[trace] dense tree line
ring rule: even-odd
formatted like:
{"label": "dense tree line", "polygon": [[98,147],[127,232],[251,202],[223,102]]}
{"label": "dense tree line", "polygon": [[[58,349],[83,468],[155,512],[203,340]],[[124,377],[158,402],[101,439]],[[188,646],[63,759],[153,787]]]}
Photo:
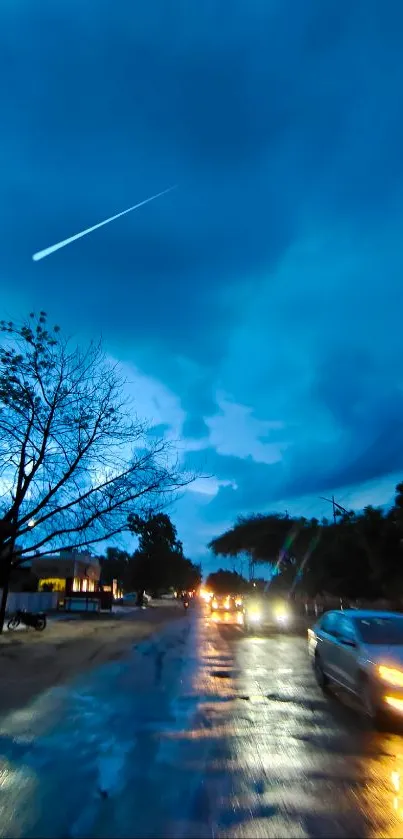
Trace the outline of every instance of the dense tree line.
{"label": "dense tree line", "polygon": [[241,575],[236,572],[224,569],[220,569],[217,571],[209,574],[206,580],[206,588],[216,594],[234,594],[243,593],[247,591],[249,587],[248,583]]}
{"label": "dense tree line", "polygon": [[310,595],[325,592],[341,596],[369,598],[403,596],[403,482],[396,487],[395,502],[389,511],[368,506],[360,512],[335,510],[335,521],[312,519],[278,514],[256,515],[239,518],[230,530],[213,540],[209,546],[216,556],[236,557],[246,553],[256,562],[269,562],[277,573],[272,584],[275,588],[303,591]]}
{"label": "dense tree line", "polygon": [[105,557],[101,558],[102,572],[102,582],[109,585],[115,578],[126,593],[145,589],[154,595],[173,589],[194,589],[201,583],[201,568],[185,557],[182,544],[178,538],[176,529],[167,513],[150,513],[144,516],[136,514],[129,516],[129,529],[138,539],[138,548],[133,554],[114,548],[108,548]]}

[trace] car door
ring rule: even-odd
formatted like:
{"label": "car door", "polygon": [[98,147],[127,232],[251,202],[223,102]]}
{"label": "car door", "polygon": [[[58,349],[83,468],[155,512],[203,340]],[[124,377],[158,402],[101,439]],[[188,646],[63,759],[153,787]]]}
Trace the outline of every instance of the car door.
{"label": "car door", "polygon": [[337,682],[349,690],[354,691],[356,687],[358,666],[357,661],[357,654],[358,650],[356,633],[352,621],[346,616],[339,614],[335,626],[335,648],[333,654],[333,667],[334,677]]}
{"label": "car door", "polygon": [[337,663],[337,624],[338,612],[328,612],[323,615],[316,630],[317,642],[317,650],[323,670],[330,679],[337,679],[336,671]]}

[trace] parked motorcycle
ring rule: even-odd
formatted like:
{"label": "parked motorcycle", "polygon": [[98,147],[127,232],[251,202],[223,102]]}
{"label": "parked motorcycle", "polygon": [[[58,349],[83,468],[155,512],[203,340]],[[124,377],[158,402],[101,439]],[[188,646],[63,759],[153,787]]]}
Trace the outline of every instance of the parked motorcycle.
{"label": "parked motorcycle", "polygon": [[31,627],[37,631],[43,631],[45,628],[47,623],[46,614],[42,612],[38,613],[32,613],[25,610],[17,610],[13,616],[8,620],[7,626],[9,630],[14,630],[21,624]]}

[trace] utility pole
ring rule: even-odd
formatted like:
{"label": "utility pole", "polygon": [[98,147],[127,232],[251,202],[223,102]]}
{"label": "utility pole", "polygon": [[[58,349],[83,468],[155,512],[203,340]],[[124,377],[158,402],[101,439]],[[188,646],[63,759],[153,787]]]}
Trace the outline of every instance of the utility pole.
{"label": "utility pole", "polygon": [[334,495],[333,494],[331,499],[323,497],[320,497],[320,500],[324,500],[332,504],[333,512],[333,516],[334,524],[336,524],[336,517],[337,515],[336,508],[345,514],[348,515],[348,510],[347,510],[335,501]]}

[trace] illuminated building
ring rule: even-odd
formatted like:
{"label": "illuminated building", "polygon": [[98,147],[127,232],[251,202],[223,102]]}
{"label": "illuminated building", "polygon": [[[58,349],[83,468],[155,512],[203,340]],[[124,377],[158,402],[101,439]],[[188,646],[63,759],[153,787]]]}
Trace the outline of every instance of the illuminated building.
{"label": "illuminated building", "polygon": [[38,590],[43,591],[57,591],[66,596],[76,593],[90,593],[98,591],[101,571],[99,560],[88,553],[83,553],[75,551],[65,550],[58,553],[32,558],[32,572],[38,579]]}

